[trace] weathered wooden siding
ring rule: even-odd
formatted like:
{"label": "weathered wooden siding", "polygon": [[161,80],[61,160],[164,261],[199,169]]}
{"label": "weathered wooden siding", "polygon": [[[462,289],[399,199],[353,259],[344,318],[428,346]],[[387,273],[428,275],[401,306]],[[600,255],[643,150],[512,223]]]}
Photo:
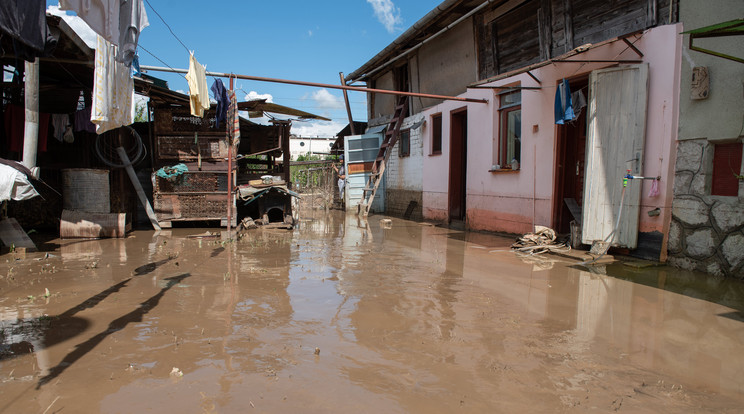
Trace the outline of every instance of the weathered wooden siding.
{"label": "weathered wooden siding", "polygon": [[677,21],[678,0],[667,1],[651,0],[528,0],[512,10],[494,19],[493,11],[501,5],[495,6],[474,16],[475,34],[477,42],[479,79],[483,79],[563,54],[581,45],[598,42],[664,24]]}

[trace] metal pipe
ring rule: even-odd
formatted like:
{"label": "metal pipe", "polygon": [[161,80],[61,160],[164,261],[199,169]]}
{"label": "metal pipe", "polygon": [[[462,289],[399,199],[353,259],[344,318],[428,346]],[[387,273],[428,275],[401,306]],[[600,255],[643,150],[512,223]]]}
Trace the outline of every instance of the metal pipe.
{"label": "metal pipe", "polygon": [[[428,98],[488,104],[489,101],[485,99],[479,99],[420,93],[387,90],[341,85],[325,84],[321,83],[281,79],[244,75],[230,74],[218,72],[211,72],[207,71],[206,76],[231,78],[267,82],[290,84],[305,86],[346,90],[368,93],[375,93],[395,95],[401,95]],[[189,71],[185,69],[178,69],[141,65],[141,70],[147,70],[185,74]]]}

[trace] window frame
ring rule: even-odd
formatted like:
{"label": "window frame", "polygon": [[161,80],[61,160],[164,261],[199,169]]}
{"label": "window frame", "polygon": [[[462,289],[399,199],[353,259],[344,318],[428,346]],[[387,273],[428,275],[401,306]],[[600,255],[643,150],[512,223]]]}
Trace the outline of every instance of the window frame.
{"label": "window frame", "polygon": [[[728,142],[726,143],[713,144],[713,158],[711,174],[711,182],[710,193],[712,196],[735,197],[739,197],[740,179],[736,177],[741,175],[742,168],[744,145],[742,142]],[[726,165],[721,164],[721,155],[716,157],[717,150],[725,148],[729,156]],[[738,171],[732,171],[735,167],[730,165],[731,159],[735,161],[738,159]]]}
{"label": "window frame", "polygon": [[431,126],[432,124],[431,133],[431,148],[430,155],[442,155],[443,127],[443,118],[442,113],[439,113],[431,115]]}
{"label": "window frame", "polygon": [[[398,154],[399,158],[401,158],[410,156],[410,128],[405,129],[401,129],[399,132],[400,135],[398,141]],[[404,135],[407,138],[403,139]]]}
{"label": "window frame", "polygon": [[[509,115],[514,112],[519,112],[521,117],[522,102],[521,95],[521,89],[505,91],[499,94],[499,103],[498,116],[499,122],[497,147],[498,151],[496,159],[496,163],[503,169],[511,169],[511,160],[507,159]],[[508,96],[512,96],[515,94],[519,94],[519,100],[515,103],[503,103]],[[519,134],[515,137],[519,139],[521,148],[521,142],[522,132],[521,128],[522,124],[520,119]],[[520,152],[518,161],[521,165],[521,151]],[[514,87],[519,87],[519,84]]]}

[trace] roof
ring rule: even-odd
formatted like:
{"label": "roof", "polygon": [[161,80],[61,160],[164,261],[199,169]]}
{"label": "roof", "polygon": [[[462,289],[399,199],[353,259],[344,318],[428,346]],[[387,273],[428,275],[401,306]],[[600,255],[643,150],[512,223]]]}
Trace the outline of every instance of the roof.
{"label": "roof", "polygon": [[[159,86],[159,79],[147,76],[133,78],[136,92],[150,97],[154,104],[179,104],[185,106],[189,106],[189,96],[185,94],[172,90],[166,87]],[[330,121],[330,119],[292,108],[261,100],[238,102],[238,107],[240,111],[261,112],[267,112],[299,117],[302,119],[313,119]],[[211,105],[216,107],[216,104]]]}
{"label": "roof", "polygon": [[384,64],[389,60],[424,41],[456,21],[477,7],[486,2],[485,0],[445,0],[404,32],[395,40],[362,66],[346,76],[346,82],[363,81],[369,78],[369,72]]}

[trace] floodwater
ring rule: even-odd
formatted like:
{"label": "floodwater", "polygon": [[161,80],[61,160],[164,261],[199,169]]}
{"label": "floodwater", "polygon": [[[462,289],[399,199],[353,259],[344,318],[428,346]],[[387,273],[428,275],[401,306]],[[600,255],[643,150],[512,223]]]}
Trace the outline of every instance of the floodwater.
{"label": "floodwater", "polygon": [[667,267],[635,268],[616,263],[591,270],[575,265],[575,261],[554,256],[519,257],[509,250],[512,239],[486,234],[461,232],[393,218],[390,227],[375,216],[365,223],[339,212],[307,212],[294,230],[252,229],[233,242],[217,238],[187,238],[206,229],[176,229],[159,233],[138,231],[121,240],[55,240],[41,247],[49,252],[0,255],[0,413],[271,413],[634,412],[741,412],[744,401],[744,285]]}

